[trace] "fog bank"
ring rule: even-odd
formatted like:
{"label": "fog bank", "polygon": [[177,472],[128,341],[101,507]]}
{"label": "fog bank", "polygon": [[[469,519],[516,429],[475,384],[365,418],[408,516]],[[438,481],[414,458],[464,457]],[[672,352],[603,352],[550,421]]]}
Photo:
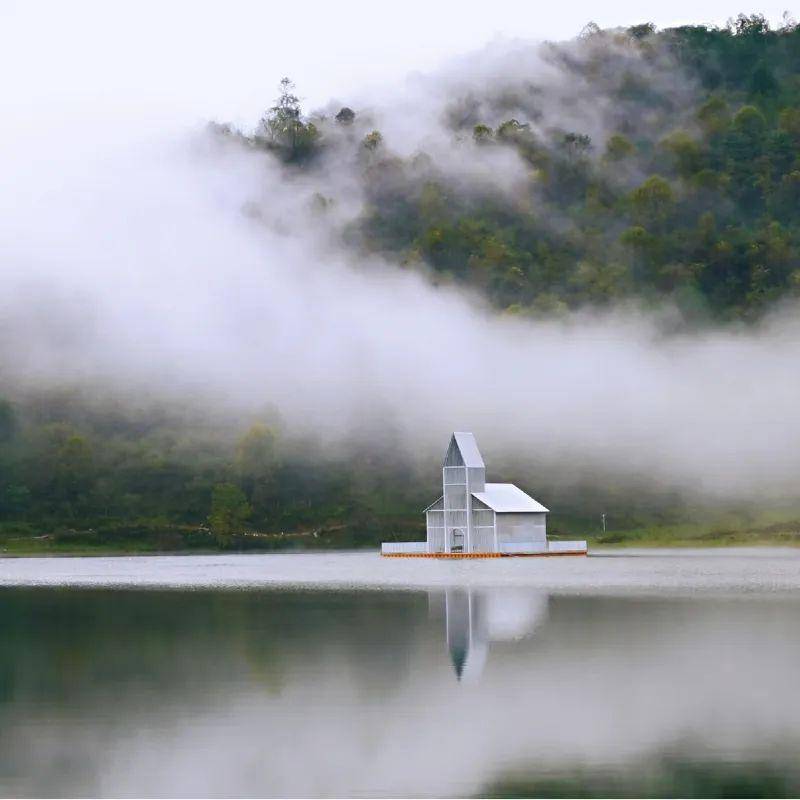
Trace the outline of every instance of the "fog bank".
{"label": "fog bank", "polygon": [[[498,316],[479,299],[450,288],[433,288],[424,275],[343,249],[337,234],[342,223],[356,215],[362,202],[350,163],[333,155],[311,180],[287,172],[268,156],[214,143],[200,131],[179,136],[116,128],[84,129],[73,119],[54,137],[51,131],[17,137],[4,156],[8,190],[0,194],[0,373],[3,393],[68,384],[111,389],[135,396],[184,398],[236,417],[274,403],[289,429],[315,432],[333,446],[350,435],[368,416],[387,422],[408,445],[439,450],[451,429],[472,429],[488,452],[569,469],[635,472],[647,479],[731,498],[794,493],[800,464],[800,325],[796,308],[787,308],[753,329],[728,328],[689,335],[665,335],[665,318],[628,308],[547,322]],[[505,174],[491,153],[482,165],[473,150],[452,156],[452,170],[465,163],[502,182]],[[313,200],[321,185],[337,195],[333,210],[322,215]],[[440,128],[428,132],[444,151]]]}

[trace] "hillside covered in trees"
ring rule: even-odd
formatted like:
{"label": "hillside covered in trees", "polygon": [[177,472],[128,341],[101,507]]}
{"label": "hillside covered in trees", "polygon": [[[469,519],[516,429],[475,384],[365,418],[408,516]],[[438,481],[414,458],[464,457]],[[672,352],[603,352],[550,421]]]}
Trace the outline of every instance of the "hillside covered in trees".
{"label": "hillside covered in trees", "polygon": [[537,48],[538,63],[528,67],[524,49],[475,59],[492,61],[492,72],[446,85],[447,91],[402,112],[414,115],[408,127],[420,129],[418,145],[403,156],[407,143],[380,130],[381,114],[349,108],[305,116],[288,80],[279,99],[250,137],[223,125],[215,129],[249,147],[273,153],[292,169],[320,179],[316,201],[322,213],[339,198],[327,195],[324,174],[331,159],[353,163],[364,207],[342,227],[341,235],[351,247],[434,272],[434,280],[463,283],[486,295],[496,307],[514,313],[544,314],[633,300],[647,304],[674,303],[691,319],[733,320],[754,319],[781,299],[800,295],[800,28],[791,21],[772,31],[762,16],[740,16],[722,29],[693,26],[657,31],[649,23],[607,32],[589,24],[576,41]]}
{"label": "hillside covered in trees", "polygon": [[[283,81],[279,98],[251,132],[213,123],[210,134],[217,145],[275,162],[331,244],[358,259],[376,259],[394,269],[415,270],[436,286],[464,286],[505,316],[560,317],[574,310],[617,307],[676,308],[686,329],[756,322],[800,293],[800,27],[790,21],[774,30],[759,16],[740,16],[723,29],[692,26],[658,31],[649,23],[607,32],[590,25],[573,42],[486,52],[481,74],[456,70],[399,108],[334,104],[321,112],[305,113],[290,81]],[[376,446],[392,435],[391,423],[376,431],[368,425],[345,446],[326,451],[313,437],[286,430],[275,412],[233,421],[165,404],[103,399],[103,393],[56,387],[22,391],[0,386],[0,547],[23,550],[37,535],[67,547],[151,549],[364,545],[395,532],[420,530],[422,508],[437,480],[437,452],[385,461]],[[563,473],[499,462],[497,475],[545,490],[561,509],[553,521],[556,532],[586,532],[623,491],[612,479],[564,478]],[[680,519],[684,506],[669,489],[652,493],[627,483],[618,524],[630,526]],[[269,212],[256,199],[243,210],[249,218],[269,224]]]}

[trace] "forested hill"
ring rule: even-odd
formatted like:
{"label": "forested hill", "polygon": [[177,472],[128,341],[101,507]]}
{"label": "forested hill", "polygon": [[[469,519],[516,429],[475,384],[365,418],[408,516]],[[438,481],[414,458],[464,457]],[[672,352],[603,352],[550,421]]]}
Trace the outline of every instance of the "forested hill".
{"label": "forested hill", "polygon": [[[605,32],[590,24],[574,41],[556,44],[498,43],[400,91],[367,103],[344,97],[319,112],[305,111],[290,80],[251,131],[213,123],[203,154],[235,154],[214,164],[251,170],[243,184],[264,191],[245,203],[247,233],[295,229],[316,268],[328,269],[321,245],[366,269],[415,270],[435,284],[468,287],[500,313],[539,317],[627,304],[681,309],[668,318],[720,333],[729,322],[754,321],[800,294],[800,27],[790,21],[773,31],[760,16],[740,16],[723,29],[694,26],[659,31],[649,24]],[[390,415],[372,408],[380,423],[371,428],[359,405],[348,441],[326,451],[317,436],[328,420],[283,426],[281,415],[254,410],[273,401],[268,386],[247,418],[214,408],[204,391],[184,403],[161,402],[157,379],[148,389],[84,384],[69,359],[24,391],[10,375],[37,348],[28,341],[44,324],[42,310],[27,328],[4,327],[0,391],[0,550],[269,547],[373,544],[390,534],[421,532],[423,509],[438,481],[438,449],[403,456],[400,436],[382,445],[378,434],[393,430]],[[581,472],[581,447],[564,463],[547,463],[534,445],[528,463],[492,461],[496,476],[528,487],[555,509],[550,530],[573,538],[593,533],[606,511],[613,531],[687,519],[683,496],[628,463],[624,447],[590,474]],[[702,431],[721,395],[697,394],[705,415],[679,417],[694,436],[738,439],[738,429]],[[656,430],[670,411],[653,400],[673,389],[659,374],[656,389],[639,394]],[[792,383],[776,393],[774,426],[758,428],[791,441],[792,429],[781,421]],[[648,426],[630,430],[631,453],[651,452],[653,463],[662,459]],[[633,360],[608,381],[638,387],[643,361]],[[353,381],[366,409],[372,402],[367,369]],[[573,422],[592,444],[594,417],[579,420],[571,405]],[[237,359],[220,381],[246,363],[245,373],[274,366]],[[520,413],[535,414],[537,398],[519,391]],[[758,382],[743,366],[729,392]],[[211,334],[206,336],[175,352],[206,352]],[[714,351],[702,357],[691,371],[704,373],[714,362]],[[224,299],[215,297],[201,317],[214,316]],[[769,398],[776,387],[765,380],[759,387]],[[746,509],[770,512],[761,499]],[[741,451],[731,449],[731,460],[746,461]],[[55,324],[52,337],[70,338]],[[91,316],[90,302],[75,317]],[[575,393],[586,393],[578,375]],[[322,325],[308,335],[326,336]]]}
{"label": "forested hill", "polygon": [[[782,298],[800,295],[800,29],[793,21],[774,31],[761,16],[741,16],[724,28],[693,26],[657,31],[650,23],[606,32],[590,24],[574,42],[516,49],[503,54],[484,52],[463,70],[465,77],[444,79],[438,93],[421,99],[409,128],[420,128],[419,145],[408,152],[408,143],[379,126],[392,113],[347,107],[305,116],[288,80],[278,101],[250,136],[219,125],[216,130],[253,148],[268,150],[294,169],[321,178],[316,202],[321,210],[337,204],[336,187],[322,178],[332,159],[352,165],[365,202],[339,233],[349,245],[363,253],[379,253],[403,265],[434,270],[434,280],[466,284],[486,294],[497,308],[520,314],[562,313],[585,305],[602,306],[632,299],[648,305],[673,302],[692,320],[754,319]],[[470,82],[471,67],[481,74]]]}

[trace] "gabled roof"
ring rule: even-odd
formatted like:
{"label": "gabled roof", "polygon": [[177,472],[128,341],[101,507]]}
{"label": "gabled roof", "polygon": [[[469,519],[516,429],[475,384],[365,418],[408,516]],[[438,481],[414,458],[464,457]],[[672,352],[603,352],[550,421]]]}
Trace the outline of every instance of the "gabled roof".
{"label": "gabled roof", "polygon": [[509,483],[486,483],[484,492],[473,492],[472,495],[496,512],[501,513],[548,512],[549,510],[516,486]]}
{"label": "gabled roof", "polygon": [[460,451],[466,467],[479,468],[485,468],[485,465],[477,445],[474,435],[470,432],[454,432],[453,436]]}

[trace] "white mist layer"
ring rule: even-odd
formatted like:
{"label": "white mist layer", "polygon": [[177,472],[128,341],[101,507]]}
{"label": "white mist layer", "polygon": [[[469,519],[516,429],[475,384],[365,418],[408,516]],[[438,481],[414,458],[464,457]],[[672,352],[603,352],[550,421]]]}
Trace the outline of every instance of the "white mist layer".
{"label": "white mist layer", "polygon": [[[577,316],[566,322],[535,322],[497,317],[472,296],[430,287],[423,276],[375,261],[361,262],[331,244],[334,225],[311,209],[320,180],[287,179],[267,157],[175,139],[169,143],[104,133],[35,138],[11,148],[4,168],[13,191],[0,195],[0,358],[5,386],[83,384],[157,397],[182,397],[237,415],[275,404],[289,428],[314,431],[335,444],[371,414],[385,420],[412,447],[439,450],[451,429],[472,429],[490,454],[505,454],[541,464],[637,473],[652,481],[739,497],[793,492],[800,469],[800,324],[795,309],[787,309],[755,330],[723,330],[690,337],[664,338],[656,321],[631,311]],[[350,166],[336,163],[324,178],[339,200],[330,217],[337,223],[357,212],[360,200]],[[259,220],[241,212],[252,201],[259,207]]]}

